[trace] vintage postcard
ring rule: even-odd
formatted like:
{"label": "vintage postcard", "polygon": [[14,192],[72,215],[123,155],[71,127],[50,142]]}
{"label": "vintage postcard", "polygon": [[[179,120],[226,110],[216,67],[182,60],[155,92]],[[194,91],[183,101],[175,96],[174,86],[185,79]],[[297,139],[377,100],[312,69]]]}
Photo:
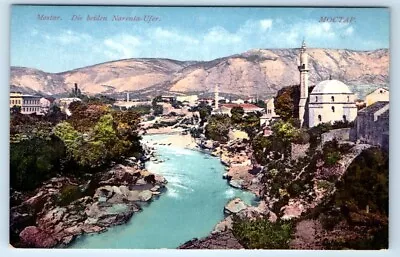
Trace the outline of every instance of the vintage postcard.
{"label": "vintage postcard", "polygon": [[11,14],[10,73],[10,244],[17,248],[61,248],[182,249],[368,249],[375,250],[388,248],[389,122],[389,8],[218,7],[61,6],[13,5]]}

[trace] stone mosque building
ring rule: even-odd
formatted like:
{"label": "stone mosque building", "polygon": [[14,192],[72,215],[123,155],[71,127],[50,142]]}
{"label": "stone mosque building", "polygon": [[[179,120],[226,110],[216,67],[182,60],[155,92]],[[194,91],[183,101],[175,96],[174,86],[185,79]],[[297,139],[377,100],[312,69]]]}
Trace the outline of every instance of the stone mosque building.
{"label": "stone mosque building", "polygon": [[309,95],[309,71],[308,56],[305,42],[304,41],[300,50],[300,64],[298,68],[300,72],[300,91],[299,114],[300,123],[302,127],[314,127],[321,123],[333,123],[336,121],[346,121],[350,122],[355,120],[357,116],[357,108],[355,102],[355,96],[353,92],[351,92],[347,85],[340,81],[331,79],[320,82],[316,85]]}

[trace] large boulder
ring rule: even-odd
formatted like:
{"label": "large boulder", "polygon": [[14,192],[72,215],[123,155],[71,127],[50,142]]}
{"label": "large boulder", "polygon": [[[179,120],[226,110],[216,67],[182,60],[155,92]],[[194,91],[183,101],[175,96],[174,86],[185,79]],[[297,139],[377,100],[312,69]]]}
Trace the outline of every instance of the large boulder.
{"label": "large boulder", "polygon": [[229,182],[230,186],[232,186],[232,187],[241,189],[243,186],[244,180],[240,179],[231,179]]}
{"label": "large boulder", "polygon": [[120,164],[113,167],[113,168],[106,172],[102,174],[100,180],[99,184],[102,185],[113,185],[117,186],[122,185],[130,185],[135,184],[136,181],[140,175],[140,171],[141,170],[136,167],[127,166],[121,165]]}
{"label": "large boulder", "polygon": [[46,233],[37,227],[35,226],[28,226],[21,232],[19,236],[20,236],[21,242],[24,246],[28,247],[41,248],[50,248],[55,246],[58,244],[57,240],[52,237],[51,235]]}
{"label": "large boulder", "polygon": [[46,229],[47,228],[51,228],[55,226],[58,223],[63,220],[63,218],[67,210],[63,207],[56,207],[48,212],[42,217],[38,219],[38,225],[42,228]]}
{"label": "large boulder", "polygon": [[212,232],[213,234],[223,232],[232,229],[233,222],[232,215],[230,215],[223,220],[217,224]]}
{"label": "large boulder", "polygon": [[139,193],[139,198],[141,201],[145,201],[146,202],[150,200],[151,200],[153,194],[152,193],[150,190],[145,190]]}
{"label": "large boulder", "polygon": [[224,212],[227,214],[236,214],[245,209],[248,207],[240,198],[236,198],[232,200],[224,207]]}

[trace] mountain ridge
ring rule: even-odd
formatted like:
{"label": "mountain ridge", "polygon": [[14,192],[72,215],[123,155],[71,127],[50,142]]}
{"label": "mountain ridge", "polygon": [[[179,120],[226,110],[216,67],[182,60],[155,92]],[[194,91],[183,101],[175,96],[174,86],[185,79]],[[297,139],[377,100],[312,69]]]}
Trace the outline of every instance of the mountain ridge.
{"label": "mountain ridge", "polygon": [[[129,58],[101,63],[62,72],[54,73],[46,72],[33,68],[13,66],[10,69],[10,83],[13,89],[18,89],[24,92],[36,92],[42,94],[64,94],[70,91],[74,83],[77,83],[83,92],[90,95],[97,94],[116,94],[126,92],[142,92],[149,95],[164,93],[208,93],[213,92],[217,84],[221,93],[241,95],[252,95],[259,94],[272,95],[282,87],[298,84],[299,74],[297,69],[299,49],[283,48],[281,49],[251,49],[242,53],[219,58],[208,61],[184,61],[165,58]],[[340,49],[309,48],[310,84],[315,84],[332,76],[348,84],[357,85],[369,84],[384,85],[389,84],[389,49],[380,49],[368,51]]]}

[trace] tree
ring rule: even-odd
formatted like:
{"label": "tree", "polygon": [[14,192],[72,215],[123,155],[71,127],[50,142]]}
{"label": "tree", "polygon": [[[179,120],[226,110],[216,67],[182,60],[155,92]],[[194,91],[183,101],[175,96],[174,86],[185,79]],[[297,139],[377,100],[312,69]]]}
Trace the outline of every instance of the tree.
{"label": "tree", "polygon": [[54,130],[54,134],[62,140],[66,146],[69,158],[82,167],[96,168],[107,164],[112,161],[118,161],[123,159],[128,156],[139,156],[142,150],[140,143],[140,137],[138,131],[140,115],[136,112],[132,111],[118,111],[107,113],[99,118],[97,122],[88,127],[83,132],[76,129],[68,122],[64,122],[57,124]]}
{"label": "tree", "polygon": [[69,118],[68,121],[75,129],[81,132],[86,132],[93,128],[102,116],[106,114],[111,112],[111,108],[103,104],[99,103],[85,103],[77,101],[72,103],[68,106],[72,114]]}
{"label": "tree", "polygon": [[268,163],[267,152],[268,151],[270,151],[271,147],[271,141],[266,137],[262,135],[258,135],[253,139],[251,143],[254,154],[254,156],[258,163],[262,165],[266,165]]}
{"label": "tree", "polygon": [[81,147],[83,144],[83,135],[73,128],[71,124],[68,122],[64,121],[56,125],[54,129],[54,135],[61,139],[66,147],[67,154],[70,159],[75,159],[76,161],[79,157],[81,153]]}
{"label": "tree", "polygon": [[212,107],[202,102],[202,103],[199,104],[198,109],[197,107],[200,117],[201,123],[204,123],[211,114],[212,110]]}
{"label": "tree", "polygon": [[242,121],[240,125],[241,129],[242,129],[248,134],[250,138],[254,138],[254,137],[259,131],[260,125],[260,120],[259,116],[261,115],[254,113],[249,113],[249,114],[243,117],[242,116]]}
{"label": "tree", "polygon": [[10,144],[10,184],[11,188],[18,190],[26,191],[35,189],[38,185],[58,173],[62,168],[63,161],[66,157],[66,150],[63,142],[56,137],[52,137],[48,140],[36,137],[34,139],[22,140],[19,142]]}
{"label": "tree", "polygon": [[50,108],[49,112],[47,113],[45,117],[46,119],[47,120],[53,124],[56,124],[60,122],[61,121],[66,119],[66,116],[57,105],[52,105]]}
{"label": "tree", "polygon": [[209,116],[208,123],[205,128],[205,136],[210,139],[221,142],[227,142],[229,139],[230,124],[230,120],[229,116],[225,115],[218,114],[216,115]]}
{"label": "tree", "polygon": [[298,85],[293,86],[285,87],[278,91],[277,95],[274,100],[275,110],[276,114],[280,116],[284,121],[286,121],[292,118],[297,118],[298,116],[298,107],[300,96],[300,89]]}
{"label": "tree", "polygon": [[10,112],[13,114],[17,113],[21,113],[21,106],[18,106],[14,105],[14,106],[10,108]]}
{"label": "tree", "polygon": [[234,106],[231,110],[231,117],[232,123],[236,124],[241,122],[244,114],[244,110],[243,107],[239,106]]}
{"label": "tree", "polygon": [[281,120],[279,120],[272,125],[272,130],[275,136],[281,139],[282,139],[283,142],[287,143],[291,143],[297,137],[299,133],[299,129],[298,129],[292,125],[293,124],[289,122],[285,122]]}

